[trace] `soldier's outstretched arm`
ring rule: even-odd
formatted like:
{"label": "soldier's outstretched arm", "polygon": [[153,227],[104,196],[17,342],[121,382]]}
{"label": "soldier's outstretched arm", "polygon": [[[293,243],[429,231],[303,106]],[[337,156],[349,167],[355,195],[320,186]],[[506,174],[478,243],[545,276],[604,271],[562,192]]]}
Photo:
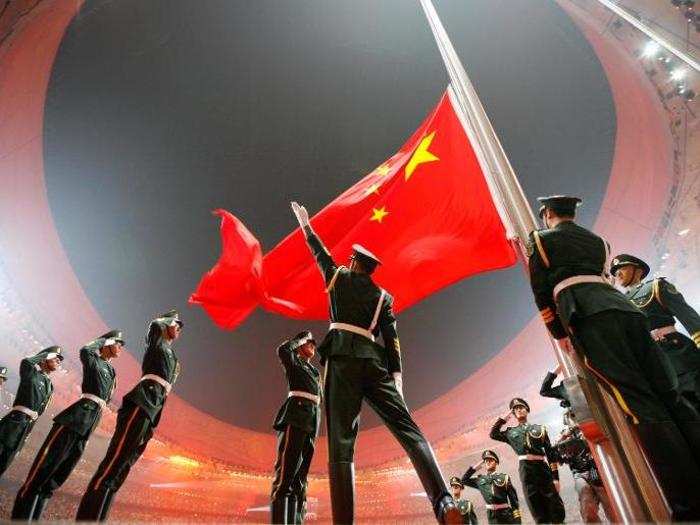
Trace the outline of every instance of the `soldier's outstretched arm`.
{"label": "soldier's outstretched arm", "polygon": [[311,227],[307,210],[295,202],[291,203],[292,210],[305,236],[307,244],[315,259],[324,278],[326,286],[333,277],[336,271],[337,267],[326,247]]}
{"label": "soldier's outstretched arm", "polygon": [[104,338],[99,338],[92,341],[80,349],[80,357],[81,363],[85,366],[95,363],[99,356],[99,350],[104,342]]}
{"label": "soldier's outstretched arm", "polygon": [[532,232],[529,237],[528,252],[530,255],[528,264],[530,277],[530,282],[536,305],[547,328],[554,339],[562,339],[568,336],[558,316],[556,304],[553,295],[553,288],[549,283],[547,278],[549,262],[545,250],[544,245],[537,232]]}
{"label": "soldier's outstretched arm", "polygon": [[286,371],[286,369],[291,366],[292,362],[292,352],[291,343],[288,339],[278,346],[277,351],[277,355],[281,362]]}
{"label": "soldier's outstretched arm", "polygon": [[478,489],[478,484],[475,476],[476,472],[476,468],[474,466],[470,466],[461,478],[461,482],[466,486],[473,488]]}
{"label": "soldier's outstretched arm", "polygon": [[507,440],[506,432],[501,430],[501,428],[507,421],[500,416],[494,423],[491,428],[489,436],[492,439],[508,443],[508,438]]}
{"label": "soldier's outstretched arm", "polygon": [[700,314],[688,304],[681,293],[670,283],[663,279],[659,279],[659,293],[661,302],[675,318],[676,317],[689,333],[696,346],[700,349]]}
{"label": "soldier's outstretched arm", "polygon": [[553,383],[557,376],[556,372],[548,372],[541,386],[540,392],[540,396],[563,400],[567,399],[564,393],[564,387],[561,383],[557,386],[553,386]]}

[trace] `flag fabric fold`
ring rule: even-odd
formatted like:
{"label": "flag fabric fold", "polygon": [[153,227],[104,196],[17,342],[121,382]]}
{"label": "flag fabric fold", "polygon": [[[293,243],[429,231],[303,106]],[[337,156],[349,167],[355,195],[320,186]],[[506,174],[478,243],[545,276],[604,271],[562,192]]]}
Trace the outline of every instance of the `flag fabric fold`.
{"label": "flag fabric fold", "polygon": [[[354,243],[361,243],[383,261],[373,276],[376,282],[395,296],[394,309],[398,312],[452,283],[478,273],[512,266],[518,259],[499,216],[473,149],[446,93],[435,108],[399,151],[331,202],[311,219],[312,226],[339,264],[347,262]],[[203,306],[218,327],[235,329],[258,305],[272,312],[299,319],[327,319],[328,302],[323,280],[298,228],[263,257],[259,241],[235,216],[223,210],[215,210],[221,218],[222,253],[216,265],[203,276],[189,302]]]}

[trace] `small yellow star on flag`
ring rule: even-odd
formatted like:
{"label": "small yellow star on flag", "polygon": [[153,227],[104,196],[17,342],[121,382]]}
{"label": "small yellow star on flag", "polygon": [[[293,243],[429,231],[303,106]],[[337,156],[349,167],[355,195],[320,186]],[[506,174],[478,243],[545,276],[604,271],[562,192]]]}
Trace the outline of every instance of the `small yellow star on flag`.
{"label": "small yellow star on flag", "polygon": [[388,164],[384,163],[376,168],[374,171],[377,175],[382,176],[387,176],[390,172],[390,168]]}
{"label": "small yellow star on flag", "polygon": [[373,183],[365,189],[365,195],[369,195],[373,193],[374,193],[378,195],[379,193],[379,189],[380,185],[376,183]]}
{"label": "small yellow star on flag", "polygon": [[371,218],[370,217],[370,221],[375,221],[381,223],[385,216],[389,214],[385,207],[383,207],[379,209],[373,208],[373,214]]}
{"label": "small yellow star on flag", "polygon": [[429,162],[437,161],[440,159],[428,150],[432,142],[435,135],[435,131],[422,139],[411,157],[405,168],[405,178],[406,182],[410,178],[417,167],[421,164]]}

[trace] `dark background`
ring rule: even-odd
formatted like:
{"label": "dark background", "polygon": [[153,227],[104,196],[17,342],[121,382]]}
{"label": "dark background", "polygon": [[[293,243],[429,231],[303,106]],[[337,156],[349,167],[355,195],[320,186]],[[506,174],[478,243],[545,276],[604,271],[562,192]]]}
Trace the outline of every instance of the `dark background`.
{"label": "dark background", "polygon": [[[69,28],[58,54],[50,82],[45,121],[45,170],[50,203],[61,239],[83,287],[108,325],[125,329],[130,350],[140,357],[146,320],[169,308],[180,308],[187,328],[177,347],[184,368],[176,389],[181,396],[212,415],[240,426],[266,431],[287,387],[273,351],[279,342],[310,325],[321,337],[325,324],[292,321],[257,311],[234,333],[218,331],[199,308],[186,306],[187,297],[219,255],[218,224],[209,211],[222,206],[241,218],[269,250],[296,225],[287,203],[296,198],[314,212],[396,151],[440,98],[448,79],[418,0],[284,1],[89,0]],[[568,17],[550,0],[436,0],[437,9],[479,93],[528,196],[566,192],[583,196],[582,224],[591,224],[605,190],[614,147],[615,115],[607,80],[592,50]],[[428,299],[399,317],[408,405],[416,409],[460,382],[500,350],[536,312],[521,267],[467,280]],[[372,415],[364,425],[377,423]]]}

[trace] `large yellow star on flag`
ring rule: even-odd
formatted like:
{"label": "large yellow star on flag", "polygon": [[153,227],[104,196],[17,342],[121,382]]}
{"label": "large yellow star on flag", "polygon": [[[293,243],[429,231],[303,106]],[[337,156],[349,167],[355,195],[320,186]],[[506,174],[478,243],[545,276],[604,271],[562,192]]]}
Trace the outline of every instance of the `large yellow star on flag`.
{"label": "large yellow star on flag", "polygon": [[375,221],[381,223],[385,216],[389,214],[385,207],[383,207],[379,209],[373,208],[373,214],[371,218],[370,217],[370,221]]}
{"label": "large yellow star on flag", "polygon": [[417,167],[421,164],[429,162],[437,161],[440,159],[428,150],[432,142],[436,132],[434,131],[422,139],[410,159],[405,168],[405,178],[406,182],[410,178]]}

